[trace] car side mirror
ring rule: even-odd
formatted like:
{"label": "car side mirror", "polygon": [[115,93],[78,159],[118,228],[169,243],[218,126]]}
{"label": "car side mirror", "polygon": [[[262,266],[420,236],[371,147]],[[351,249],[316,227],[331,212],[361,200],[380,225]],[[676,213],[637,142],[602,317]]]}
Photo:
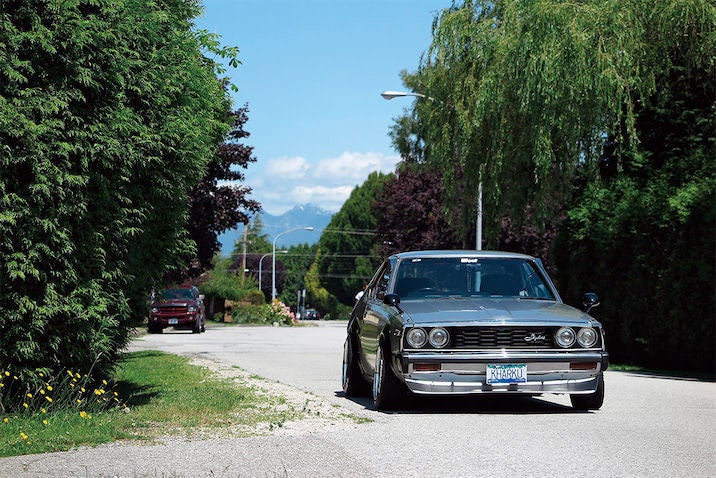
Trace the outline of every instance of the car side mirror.
{"label": "car side mirror", "polygon": [[601,304],[597,294],[592,292],[588,292],[583,295],[582,300],[582,304],[584,308],[585,313],[589,313],[591,309]]}
{"label": "car side mirror", "polygon": [[400,296],[396,294],[386,294],[383,299],[383,303],[387,305],[397,307],[400,303]]}

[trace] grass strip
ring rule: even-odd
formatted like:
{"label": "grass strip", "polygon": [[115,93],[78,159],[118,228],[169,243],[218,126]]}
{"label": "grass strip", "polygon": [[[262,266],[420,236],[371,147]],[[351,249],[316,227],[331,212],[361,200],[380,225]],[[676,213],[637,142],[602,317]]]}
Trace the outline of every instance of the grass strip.
{"label": "grass strip", "polygon": [[82,445],[91,446],[123,439],[152,440],[163,435],[212,436],[220,429],[244,430],[244,435],[261,423],[274,424],[298,418],[302,411],[277,407],[282,398],[260,395],[252,388],[235,380],[220,379],[207,369],[189,364],[188,358],[156,351],[129,352],[118,367],[111,393],[117,392],[120,404],[93,411],[86,411],[80,406],[47,409],[2,415],[0,419],[0,457],[68,450]]}

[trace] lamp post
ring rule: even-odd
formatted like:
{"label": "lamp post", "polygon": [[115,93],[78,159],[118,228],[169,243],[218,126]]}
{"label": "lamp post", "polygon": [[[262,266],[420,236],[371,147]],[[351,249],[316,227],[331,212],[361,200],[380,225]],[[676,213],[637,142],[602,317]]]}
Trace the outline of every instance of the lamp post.
{"label": "lamp post", "polygon": [[[259,290],[262,290],[262,262],[264,258],[272,254],[273,253],[267,253],[261,256],[259,263],[258,276],[259,286]],[[277,251],[277,252],[282,253],[286,253],[289,251],[285,250]]]}
{"label": "lamp post", "polygon": [[300,227],[292,229],[280,233],[275,236],[273,240],[272,249],[272,304],[276,299],[276,267],[275,269],[276,261],[276,242],[278,238],[288,233],[300,230],[312,231],[315,229],[312,227]]}
{"label": "lamp post", "polygon": [[[477,210],[476,227],[476,250],[482,250],[482,225],[483,219],[482,184],[482,174],[480,171],[478,186]],[[422,99],[428,99],[432,101],[436,101],[436,99],[420,93],[414,93],[399,91],[392,91],[388,90],[381,93],[381,96],[386,100],[390,100],[399,97],[413,96]]]}

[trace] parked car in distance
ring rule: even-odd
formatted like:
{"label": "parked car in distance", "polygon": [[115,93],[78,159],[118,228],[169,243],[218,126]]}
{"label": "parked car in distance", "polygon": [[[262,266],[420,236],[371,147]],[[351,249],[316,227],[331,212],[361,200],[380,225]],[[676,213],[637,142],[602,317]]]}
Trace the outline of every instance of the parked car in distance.
{"label": "parked car in distance", "polygon": [[306,309],[306,314],[305,318],[308,320],[316,320],[320,319],[320,314],[315,310],[317,309]]}
{"label": "parked car in distance", "polygon": [[527,255],[489,251],[424,251],[394,254],[381,265],[350,315],[343,355],[342,387],[347,396],[371,395],[377,410],[400,407],[407,393],[431,395],[508,394],[569,394],[573,407],[582,410],[600,409],[604,398],[604,373],[609,363],[602,325],[587,314],[599,302],[596,294],[588,293],[583,297],[584,312],[564,304],[540,260]]}
{"label": "parked car in distance", "polygon": [[190,329],[194,333],[205,332],[205,317],[204,296],[199,294],[198,289],[194,286],[180,286],[172,288],[168,288],[153,297],[148,325],[148,333],[162,333],[163,329],[171,326],[177,329]]}

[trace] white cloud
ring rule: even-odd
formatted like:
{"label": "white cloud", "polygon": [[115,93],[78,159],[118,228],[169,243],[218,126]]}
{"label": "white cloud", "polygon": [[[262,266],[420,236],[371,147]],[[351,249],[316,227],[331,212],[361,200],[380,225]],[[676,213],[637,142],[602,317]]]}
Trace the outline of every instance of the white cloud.
{"label": "white cloud", "polygon": [[310,168],[310,166],[305,158],[298,156],[296,157],[287,157],[277,158],[269,160],[265,168],[266,177],[271,178],[280,177],[290,179],[301,179],[305,177],[307,172]]}
{"label": "white cloud", "polygon": [[264,210],[272,214],[281,214],[297,205],[310,203],[330,211],[338,211],[354,188],[363,183],[370,173],[377,171],[388,173],[394,171],[395,166],[400,160],[399,156],[387,156],[380,153],[367,153],[345,152],[337,157],[323,159],[313,164],[301,156],[276,158],[267,161],[262,168],[260,161],[250,166],[246,174],[246,185],[253,189],[251,198],[260,202]]}

